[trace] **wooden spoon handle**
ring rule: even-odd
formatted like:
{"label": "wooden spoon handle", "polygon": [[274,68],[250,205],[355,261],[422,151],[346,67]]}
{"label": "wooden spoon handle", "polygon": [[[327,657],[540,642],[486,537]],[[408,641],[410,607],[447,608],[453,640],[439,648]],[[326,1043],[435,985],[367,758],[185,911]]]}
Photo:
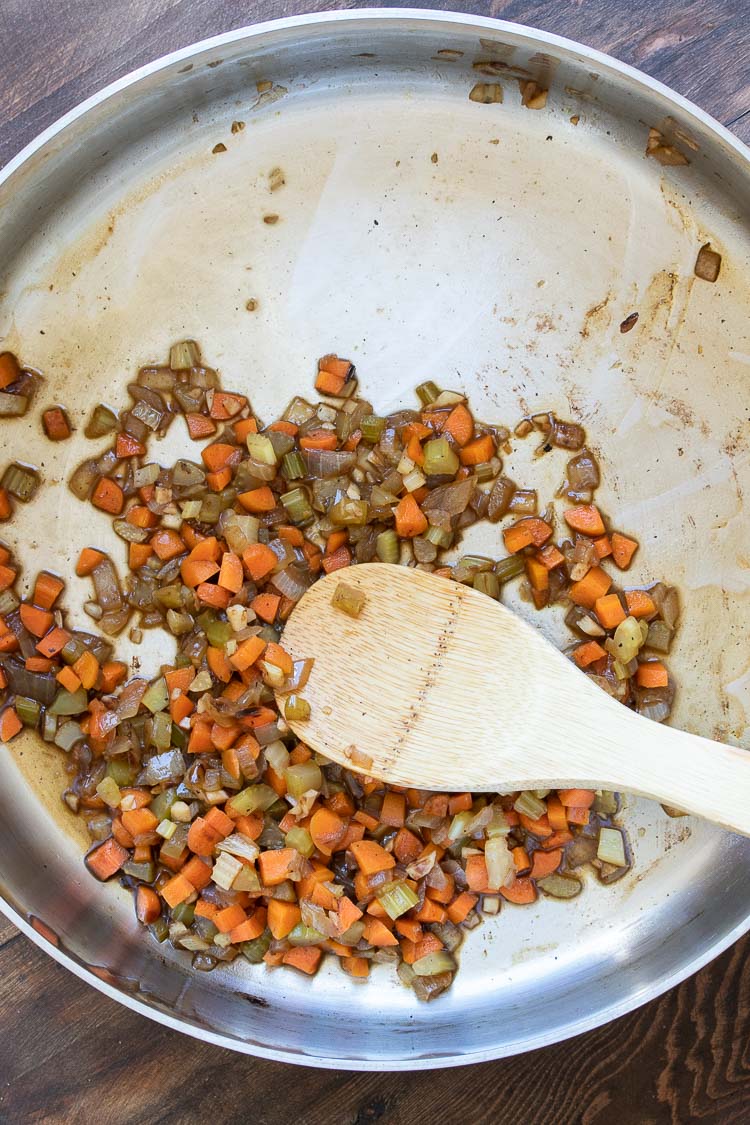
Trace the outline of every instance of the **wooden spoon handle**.
{"label": "wooden spoon handle", "polygon": [[[608,729],[605,738],[618,744],[617,777],[610,782],[610,787],[652,798],[705,818],[733,831],[750,836],[750,752],[647,720],[616,704],[612,708],[612,728]],[[623,755],[623,746],[630,748]]]}

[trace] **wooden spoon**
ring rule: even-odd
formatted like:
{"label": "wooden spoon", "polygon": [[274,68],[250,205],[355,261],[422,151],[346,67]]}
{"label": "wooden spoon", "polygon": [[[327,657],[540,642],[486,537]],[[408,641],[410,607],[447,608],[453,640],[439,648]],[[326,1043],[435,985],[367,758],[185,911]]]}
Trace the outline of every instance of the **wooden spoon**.
{"label": "wooden spoon", "polygon": [[[432,790],[500,792],[527,789],[582,787],[637,793],[694,813],[734,831],[750,835],[750,753],[647,720],[610,698],[530,625],[487,596],[455,582],[402,566],[363,564],[330,575],[315,584],[295,608],[284,630],[284,645],[296,659],[314,658],[314,667],[301,694],[311,705],[311,719],[289,723],[297,736],[316,751],[352,770],[395,784]],[[339,581],[360,589],[367,599],[359,617],[353,618],[331,604]]]}

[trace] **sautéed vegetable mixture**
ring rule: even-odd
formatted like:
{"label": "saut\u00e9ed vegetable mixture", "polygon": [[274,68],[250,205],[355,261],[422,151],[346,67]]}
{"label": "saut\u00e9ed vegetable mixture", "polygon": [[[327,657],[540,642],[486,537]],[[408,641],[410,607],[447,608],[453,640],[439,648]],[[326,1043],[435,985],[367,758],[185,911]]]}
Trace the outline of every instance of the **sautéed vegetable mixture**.
{"label": "saut\u00e9ed vegetable mixture", "polygon": [[[94,544],[82,551],[75,572],[91,580],[90,634],[66,628],[61,578],[42,570],[25,601],[15,593],[19,572],[9,547],[0,546],[0,737],[7,742],[27,726],[65,753],[70,781],[63,800],[86,821],[92,842],[85,864],[97,880],[116,878],[133,892],[137,917],[153,938],[189,952],[198,971],[238,958],[313,974],[327,954],[354,978],[367,978],[373,963],[392,962],[401,980],[427,1001],[451,986],[461,938],[485,916],[534,902],[539,895],[570,899],[582,892],[581,870],[592,866],[605,884],[623,875],[630,863],[615,795],[578,789],[473,795],[395,788],[325,761],[292,734],[286,720],[310,716],[304,689],[315,657],[294,662],[283,648],[283,623],[318,576],[343,571],[334,599],[342,613],[359,613],[356,592],[346,586],[346,567],[377,560],[430,570],[497,598],[515,581],[538,610],[563,604],[571,636],[570,659],[612,697],[658,722],[668,718],[675,689],[665,663],[679,615],[676,590],[660,583],[647,590],[628,588],[626,573],[639,544],[625,532],[610,527],[593,500],[601,474],[581,426],[546,413],[523,420],[513,432],[476,421],[463,395],[423,382],[415,406],[381,418],[360,394],[353,364],[332,354],[320,360],[315,386],[321,402],[295,397],[279,420],[265,426],[243,394],[226,392],[192,340],[173,345],[167,365],[143,367],[128,388],[132,404],[118,415],[98,405],[86,425],[86,437],[112,439],[109,448],[78,467],[69,483],[76,496],[110,515],[124,558],[113,560]],[[537,457],[564,455],[566,475],[554,503],[542,508],[536,490],[503,475],[503,458],[516,440],[538,441]],[[149,683],[115,658],[112,639],[127,628],[136,643],[145,628],[163,628],[176,642],[176,657]],[[149,459],[152,443],[181,415],[200,451],[167,467]],[[23,414],[31,399],[31,377],[8,352],[0,360],[4,413]],[[14,463],[0,480],[0,518],[10,518],[15,503],[30,501],[41,482],[35,471]],[[498,524],[499,559],[455,554],[464,530],[479,520]],[[43,415],[47,437],[58,442],[71,434],[64,408]]]}

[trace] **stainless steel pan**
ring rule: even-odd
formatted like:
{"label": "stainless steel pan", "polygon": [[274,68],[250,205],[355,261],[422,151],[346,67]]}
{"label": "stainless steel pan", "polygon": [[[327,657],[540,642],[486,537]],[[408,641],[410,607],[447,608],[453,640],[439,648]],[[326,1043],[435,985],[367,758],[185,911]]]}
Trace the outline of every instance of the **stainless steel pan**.
{"label": "stainless steel pan", "polygon": [[[314,358],[329,348],[354,357],[367,393],[382,410],[406,401],[423,378],[467,389],[481,418],[513,423],[524,411],[546,408],[583,421],[602,456],[606,510],[643,540],[635,581],[671,578],[683,591],[684,623],[672,663],[681,684],[675,722],[747,745],[750,732],[750,535],[742,507],[749,471],[750,343],[748,336],[750,169],[746,149],[700,110],[627,66],[554,36],[480,18],[391,10],[297,18],[233,33],[174,54],[115,84],[60,121],[6,167],[0,186],[0,336],[47,378],[38,407],[60,400],[78,425],[96,400],[122,403],[129,373],[183,335],[197,337],[229,386],[248,390],[257,411],[268,418],[310,381]],[[633,873],[610,890],[591,884],[574,906],[547,900],[523,911],[509,908],[468,937],[455,987],[437,1002],[421,1007],[385,966],[362,988],[330,966],[312,981],[236,963],[207,975],[192,974],[185,956],[150,943],[135,922],[129,895],[91,880],[81,864],[81,828],[60,804],[61,754],[19,740],[0,750],[0,880],[7,916],[67,967],[114,998],[177,1029],[245,1052],[316,1066],[387,1069],[457,1065],[539,1047],[611,1019],[667,989],[724,949],[750,926],[750,843],[632,801],[626,815],[636,859]],[[27,419],[2,424],[3,453],[43,465],[45,488],[2,534],[19,548],[28,576],[44,563],[72,575],[71,561],[84,543],[108,543],[107,519],[71,498],[63,481],[88,447],[80,431],[63,447],[42,442],[37,410]],[[690,163],[669,168],[644,155],[650,126],[687,155]],[[692,276],[697,249],[708,241],[724,255],[719,281],[713,285]],[[522,107],[518,78],[550,89],[545,109]],[[137,653],[146,668],[168,655],[168,641],[151,635]],[[477,104],[468,94],[477,81],[502,85],[503,103]],[[287,186],[271,196],[267,172],[282,166]],[[80,614],[85,584],[72,578],[67,597]],[[563,464],[549,461],[549,489],[558,484]],[[627,335],[618,326],[635,310],[640,320]],[[556,635],[560,623],[543,613],[538,624]]]}

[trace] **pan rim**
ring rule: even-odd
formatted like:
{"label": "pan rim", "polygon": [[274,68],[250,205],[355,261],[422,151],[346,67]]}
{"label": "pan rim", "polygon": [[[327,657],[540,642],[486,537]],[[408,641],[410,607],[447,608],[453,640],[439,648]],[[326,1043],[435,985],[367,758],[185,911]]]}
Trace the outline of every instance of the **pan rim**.
{"label": "pan rim", "polygon": [[[209,50],[307,30],[315,27],[372,24],[402,26],[406,21],[442,25],[446,28],[480,29],[517,36],[539,47],[549,47],[580,60],[592,61],[603,72],[628,80],[635,88],[646,89],[708,131],[750,170],[750,149],[715,118],[682,95],[630,65],[566,37],[516,23],[457,12],[396,8],[365,8],[353,12],[341,10],[295,16],[258,23],[198,41],[160,57],[113,81],[65,113],[13,156],[0,171],[0,185],[4,184],[39,152],[72,125],[118,95],[179,62],[186,62]],[[54,947],[0,894],[0,912],[26,936],[53,959],[107,997],[152,1020],[197,1039],[247,1055],[317,1068],[353,1071],[409,1071],[416,1066],[427,1069],[456,1067],[489,1061],[549,1046],[592,1030],[630,1012],[661,995],[701,969],[750,930],[750,906],[745,919],[667,976],[648,983],[624,998],[606,1004],[547,1033],[539,1033],[481,1050],[430,1057],[410,1054],[400,1058],[344,1058],[269,1047],[256,1042],[242,1040],[186,1022],[112,986],[65,951]]]}

